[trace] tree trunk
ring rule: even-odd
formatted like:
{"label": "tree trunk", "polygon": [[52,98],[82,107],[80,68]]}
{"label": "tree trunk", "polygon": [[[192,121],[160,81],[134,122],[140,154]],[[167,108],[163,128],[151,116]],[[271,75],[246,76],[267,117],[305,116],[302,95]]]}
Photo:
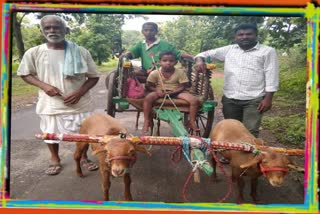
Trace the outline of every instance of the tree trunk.
{"label": "tree trunk", "polygon": [[18,51],[19,58],[20,62],[23,56],[25,51],[24,44],[21,31],[21,22],[24,16],[21,18],[20,23],[17,19],[17,13],[14,13],[13,16],[13,34],[15,38],[16,43]]}

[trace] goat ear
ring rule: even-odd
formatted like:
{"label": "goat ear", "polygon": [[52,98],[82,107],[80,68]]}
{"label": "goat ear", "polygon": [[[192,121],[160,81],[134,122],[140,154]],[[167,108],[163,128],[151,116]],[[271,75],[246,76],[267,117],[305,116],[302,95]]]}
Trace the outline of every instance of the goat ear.
{"label": "goat ear", "polygon": [[135,144],[133,144],[136,151],[139,151],[144,153],[148,155],[149,156],[151,156],[151,153],[143,146]]}
{"label": "goat ear", "polygon": [[255,138],[257,139],[254,139],[254,143],[258,145],[266,145],[266,143],[263,139],[259,138]]}
{"label": "goat ear", "polygon": [[246,163],[240,165],[240,168],[247,168],[252,166],[262,161],[262,160],[264,156],[264,154],[262,153],[256,156],[252,159],[250,160]]}

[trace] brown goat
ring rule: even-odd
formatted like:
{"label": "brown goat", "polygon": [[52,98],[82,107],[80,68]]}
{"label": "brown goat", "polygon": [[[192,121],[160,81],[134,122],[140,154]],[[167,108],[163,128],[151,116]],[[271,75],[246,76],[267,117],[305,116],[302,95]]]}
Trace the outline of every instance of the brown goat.
{"label": "brown goat", "polygon": [[[124,178],[125,189],[124,196],[125,200],[132,200],[130,188],[131,180],[130,175],[127,169],[133,165],[136,159],[136,151],[140,151],[151,155],[145,148],[134,143],[127,139],[118,137],[120,133],[126,133],[126,130],[112,117],[103,113],[94,113],[82,122],[80,130],[80,134],[97,135],[118,135],[113,138],[105,139],[106,143],[91,143],[91,147],[94,155],[96,155],[99,161],[100,172],[102,179],[102,187],[104,200],[109,200],[110,176],[118,177],[123,176]],[[83,142],[77,142],[76,146],[76,150],[74,154],[74,159],[76,162],[76,171],[78,176],[83,177],[80,163],[81,155],[89,145],[89,143]]]}
{"label": "brown goat", "polygon": [[[255,204],[258,201],[256,191],[257,187],[258,177],[264,174],[267,179],[272,186],[277,187],[282,184],[288,171],[288,164],[295,164],[284,154],[272,152],[271,150],[265,149],[257,155],[249,152],[233,150],[226,150],[221,152],[222,155],[230,160],[230,165],[232,172],[232,181],[236,183],[236,191],[238,203],[242,203],[244,199],[243,197],[244,181],[242,175],[250,176],[251,180],[251,196]],[[224,141],[232,143],[247,143],[255,145],[260,145],[265,143],[260,139],[255,138],[245,127],[240,121],[231,119],[226,119],[219,122],[213,129],[210,134],[211,141]],[[215,167],[216,163],[213,159],[213,166]]]}

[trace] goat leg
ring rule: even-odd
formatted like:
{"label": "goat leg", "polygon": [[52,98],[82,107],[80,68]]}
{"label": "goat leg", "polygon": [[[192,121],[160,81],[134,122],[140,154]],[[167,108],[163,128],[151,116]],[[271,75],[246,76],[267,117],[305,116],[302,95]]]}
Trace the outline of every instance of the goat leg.
{"label": "goat leg", "polygon": [[217,164],[215,159],[214,158],[213,156],[211,160],[211,162],[213,170],[213,173],[210,177],[210,181],[212,182],[216,182],[217,178],[216,167]]}
{"label": "goat leg", "polygon": [[80,162],[81,160],[82,153],[85,149],[87,143],[79,142],[77,142],[76,145],[76,150],[74,154],[74,159],[76,163],[76,172],[79,177],[83,177],[83,175]]}
{"label": "goat leg", "polygon": [[243,178],[238,176],[239,177],[232,177],[232,180],[235,181],[236,185],[236,191],[237,203],[239,204],[243,203],[244,200],[243,193],[244,188],[245,184]]}
{"label": "goat leg", "polygon": [[106,170],[106,169],[103,165],[105,164],[100,164],[100,172],[102,179],[102,188],[104,199],[105,201],[109,201],[109,196],[110,180],[110,172]]}
{"label": "goat leg", "polygon": [[125,190],[124,194],[125,200],[130,201],[134,200],[132,198],[130,187],[131,183],[131,180],[130,173],[125,173],[124,178]]}
{"label": "goat leg", "polygon": [[258,178],[251,178],[251,193],[250,193],[254,203],[256,203],[260,200],[257,198],[257,190]]}

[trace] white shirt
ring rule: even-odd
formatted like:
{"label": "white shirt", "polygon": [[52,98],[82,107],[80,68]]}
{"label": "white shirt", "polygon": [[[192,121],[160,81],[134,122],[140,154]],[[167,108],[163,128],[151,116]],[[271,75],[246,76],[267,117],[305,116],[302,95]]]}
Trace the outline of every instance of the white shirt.
{"label": "white shirt", "polygon": [[214,61],[220,61],[224,62],[224,83],[223,92],[226,97],[229,98],[241,100],[249,100],[264,96],[268,92],[274,92],[278,90],[279,86],[279,72],[278,59],[276,51],[274,48],[257,43],[256,46],[248,50],[243,50],[236,44],[226,46],[219,48],[206,51],[195,56],[209,58]]}
{"label": "white shirt", "polygon": [[[58,50],[48,49],[46,44],[43,44],[29,49],[24,55],[17,72],[18,76],[35,75],[41,81],[42,81],[56,87],[62,91],[63,96],[66,96],[78,89],[82,86],[88,77],[98,77],[99,75],[95,64],[89,52],[81,46],[80,48],[80,52],[87,64],[88,70],[86,73],[66,77],[63,75],[64,55],[64,50]],[[81,98],[78,103],[68,106],[64,105],[63,98],[60,96],[49,97],[43,90],[39,90],[39,95],[36,110],[36,114],[52,115],[63,114],[80,113],[93,111],[93,103],[90,95],[90,91],[83,96]]]}

